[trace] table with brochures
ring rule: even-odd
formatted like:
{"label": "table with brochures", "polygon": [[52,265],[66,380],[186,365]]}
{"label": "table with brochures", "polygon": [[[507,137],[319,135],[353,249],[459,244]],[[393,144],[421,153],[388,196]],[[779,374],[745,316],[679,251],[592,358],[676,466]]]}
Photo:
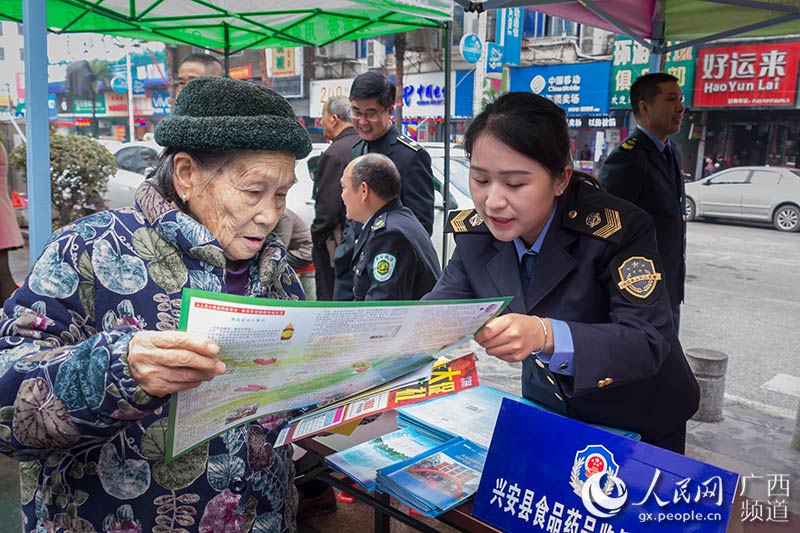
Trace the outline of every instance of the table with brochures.
{"label": "table with brochures", "polygon": [[[417,519],[391,507],[387,495],[377,493],[369,494],[351,485],[347,479],[334,476],[328,468],[320,468],[315,478],[346,492],[373,508],[375,512],[375,533],[388,533],[391,517],[402,522],[419,531],[433,533],[439,531]],[[383,435],[397,429],[396,412],[387,412],[371,423],[360,426],[349,436],[331,435],[306,439],[295,443],[302,448],[323,457],[338,451]],[[497,533],[501,531],[471,516],[472,500],[437,517],[439,521],[459,530],[480,533]]]}

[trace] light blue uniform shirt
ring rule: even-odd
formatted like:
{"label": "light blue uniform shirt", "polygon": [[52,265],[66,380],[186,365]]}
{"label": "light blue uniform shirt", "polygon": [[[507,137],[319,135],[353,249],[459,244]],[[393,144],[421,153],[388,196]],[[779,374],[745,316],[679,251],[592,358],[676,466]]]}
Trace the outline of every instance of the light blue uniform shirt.
{"label": "light blue uniform shirt", "polygon": [[[548,318],[552,328],[554,347],[554,352],[551,356],[542,352],[537,356],[542,362],[549,365],[551,371],[564,375],[574,375],[574,344],[569,326],[563,321]],[[528,253],[539,254],[543,241],[552,223],[558,205],[557,201],[543,229],[537,239],[531,247],[527,248],[520,237],[513,240],[518,257],[518,263],[522,265],[522,257]],[[536,274],[534,270],[533,281],[535,283]],[[526,293],[527,288],[523,288],[523,294]]]}

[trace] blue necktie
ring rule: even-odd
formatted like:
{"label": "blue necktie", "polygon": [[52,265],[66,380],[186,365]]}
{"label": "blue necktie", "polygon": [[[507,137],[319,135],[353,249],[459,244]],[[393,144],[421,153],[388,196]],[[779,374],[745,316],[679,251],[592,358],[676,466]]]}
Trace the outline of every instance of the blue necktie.
{"label": "blue necktie", "polygon": [[527,252],[521,257],[520,270],[520,279],[524,294],[526,292],[534,273],[537,254],[533,252]]}

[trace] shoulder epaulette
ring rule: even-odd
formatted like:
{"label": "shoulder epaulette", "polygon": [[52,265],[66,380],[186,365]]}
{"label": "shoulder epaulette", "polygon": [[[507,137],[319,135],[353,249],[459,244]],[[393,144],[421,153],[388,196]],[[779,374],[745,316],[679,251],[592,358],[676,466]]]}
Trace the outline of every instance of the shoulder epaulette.
{"label": "shoulder epaulette", "polygon": [[384,212],[377,216],[373,222],[371,226],[371,230],[379,230],[385,227],[386,221],[386,213]]}
{"label": "shoulder epaulette", "polygon": [[412,139],[402,134],[397,136],[397,140],[414,151],[418,151],[422,149],[422,146]]}
{"label": "shoulder epaulette", "polygon": [[466,210],[452,211],[448,214],[448,222],[445,228],[445,233],[487,233],[490,231],[481,217],[475,209],[470,209]]}
{"label": "shoulder epaulette", "polygon": [[635,146],[638,139],[637,137],[631,137],[627,139],[620,145],[621,150],[622,149],[627,150],[632,150]]}
{"label": "shoulder epaulette", "polygon": [[564,211],[562,225],[577,232],[613,242],[618,243],[622,236],[620,232],[623,226],[619,211],[615,209],[580,203],[575,203],[567,207]]}

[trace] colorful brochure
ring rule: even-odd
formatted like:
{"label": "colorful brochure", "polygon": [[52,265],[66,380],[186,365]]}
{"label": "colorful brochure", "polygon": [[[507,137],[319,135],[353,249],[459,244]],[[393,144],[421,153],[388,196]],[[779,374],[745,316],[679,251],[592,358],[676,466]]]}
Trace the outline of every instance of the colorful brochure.
{"label": "colorful brochure", "polygon": [[357,483],[367,492],[372,492],[376,487],[376,480],[377,470],[414,457],[438,446],[442,442],[433,440],[421,435],[410,428],[396,430],[388,434],[341,451],[325,458],[326,462],[334,469],[344,474]]}
{"label": "colorful brochure", "polygon": [[444,361],[435,365],[424,381],[411,384],[403,383],[398,387],[371,391],[346,400],[334,406],[316,410],[310,413],[294,419],[280,434],[274,445],[278,446],[305,438],[343,426],[358,420],[404,406],[478,386],[479,382],[476,366],[475,354],[470,354],[451,361]]}
{"label": "colorful brochure", "polygon": [[167,457],[171,459],[231,428],[259,417],[340,400],[390,381],[430,363],[471,338],[485,322],[500,313],[511,299],[507,298],[476,300],[426,302],[311,302],[262,299],[186,289],[182,299],[180,329],[216,341],[221,347],[219,358],[226,363],[226,373],[195,388],[172,395],[170,404]]}

